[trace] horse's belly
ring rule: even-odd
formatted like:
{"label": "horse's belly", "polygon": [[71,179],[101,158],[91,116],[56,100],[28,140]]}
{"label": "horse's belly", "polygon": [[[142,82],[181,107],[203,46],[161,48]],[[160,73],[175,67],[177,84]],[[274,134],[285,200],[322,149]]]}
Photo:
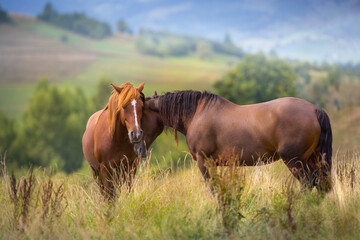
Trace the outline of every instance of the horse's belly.
{"label": "horse's belly", "polygon": [[217,144],[217,150],[213,157],[220,159],[236,159],[242,165],[252,166],[258,164],[259,162],[264,163],[270,163],[279,158],[276,152],[274,145],[270,144],[266,141],[260,141],[258,137],[249,135],[243,138],[230,138],[226,140]]}
{"label": "horse's belly", "polygon": [[270,163],[279,159],[279,157],[277,153],[272,151],[269,151],[257,152],[256,151],[251,153],[249,152],[242,155],[244,156],[240,157],[239,158],[239,164],[242,165],[249,166],[253,166],[259,164],[266,164]]}
{"label": "horse's belly", "polygon": [[274,161],[274,160],[278,160],[278,156],[276,152],[274,151],[267,151],[263,149],[253,150],[249,149],[247,150],[243,150],[239,151],[237,156],[240,165],[252,166],[256,165],[260,163],[270,163]]}

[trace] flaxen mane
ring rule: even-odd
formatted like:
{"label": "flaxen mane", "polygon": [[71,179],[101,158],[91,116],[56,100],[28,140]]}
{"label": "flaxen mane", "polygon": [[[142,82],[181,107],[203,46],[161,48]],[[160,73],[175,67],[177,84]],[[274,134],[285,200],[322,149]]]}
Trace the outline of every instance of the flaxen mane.
{"label": "flaxen mane", "polygon": [[176,131],[184,129],[184,122],[190,121],[194,115],[196,111],[201,100],[203,101],[203,108],[211,106],[211,103],[215,102],[221,99],[220,97],[214,94],[205,91],[203,92],[188,90],[184,91],[168,92],[161,96],[159,96],[159,111],[163,121],[164,125],[171,126],[174,130],[175,134],[175,138],[177,141],[177,136]]}
{"label": "flaxen mane", "polygon": [[112,95],[109,98],[109,100],[107,104],[99,116],[100,117],[105,110],[109,110],[108,118],[111,135],[114,136],[116,124],[119,116],[122,124],[125,125],[125,121],[123,111],[123,107],[129,104],[132,100],[140,98],[144,101],[144,95],[136,89],[136,87],[132,85],[133,84],[127,82],[118,87],[123,89],[121,91],[119,94],[115,89],[112,91]]}

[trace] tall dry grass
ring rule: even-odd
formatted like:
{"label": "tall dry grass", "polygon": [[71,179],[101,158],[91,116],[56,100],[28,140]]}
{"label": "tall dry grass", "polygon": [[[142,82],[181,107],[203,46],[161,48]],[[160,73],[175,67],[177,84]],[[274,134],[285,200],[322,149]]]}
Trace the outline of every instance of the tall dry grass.
{"label": "tall dry grass", "polygon": [[[334,188],[329,194],[319,194],[316,189],[307,192],[301,191],[299,183],[294,179],[284,164],[280,162],[264,166],[235,168],[236,175],[240,180],[233,179],[224,187],[229,193],[220,201],[217,194],[209,194],[206,190],[205,184],[195,162],[190,163],[190,168],[180,161],[176,171],[152,167],[149,159],[141,163],[131,193],[124,185],[118,193],[118,198],[112,203],[102,201],[98,189],[90,173],[84,175],[79,173],[68,176],[60,173],[52,176],[45,170],[35,169],[33,173],[34,181],[28,208],[27,221],[14,221],[14,210],[17,211],[11,196],[11,179],[8,173],[2,173],[0,188],[0,239],[7,239],[213,239],[360,239],[360,189],[359,185],[360,155],[343,156],[334,158],[333,178]],[[52,210],[51,200],[46,200],[45,191],[52,196],[48,199],[55,199],[55,193],[63,185],[63,195],[56,208]],[[30,177],[30,172],[24,176],[15,178],[19,184]],[[231,197],[231,201],[224,205],[227,195]],[[217,170],[226,174],[226,168]],[[224,212],[224,206],[226,206],[228,212]],[[51,187],[53,193],[48,192]]]}

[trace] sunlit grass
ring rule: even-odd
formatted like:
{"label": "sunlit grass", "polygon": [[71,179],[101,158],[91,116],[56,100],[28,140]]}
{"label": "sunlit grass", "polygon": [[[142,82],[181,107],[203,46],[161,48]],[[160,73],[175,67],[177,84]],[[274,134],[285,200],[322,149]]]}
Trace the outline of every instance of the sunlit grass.
{"label": "sunlit grass", "polygon": [[[301,192],[298,182],[294,180],[284,164],[280,162],[265,166],[249,167],[241,169],[241,174],[245,177],[244,188],[235,191],[241,191],[240,211],[244,218],[240,219],[233,228],[229,229],[224,226],[216,198],[207,192],[203,180],[195,162],[189,159],[190,168],[180,162],[176,171],[164,170],[151,164],[148,160],[141,163],[131,193],[124,187],[118,193],[118,197],[113,204],[102,201],[97,187],[88,168],[69,176],[59,173],[51,177],[55,187],[65,183],[66,208],[59,217],[54,217],[51,222],[49,216],[43,220],[41,205],[36,204],[37,191],[48,179],[47,173],[39,170],[35,171],[36,181],[29,214],[30,221],[19,229],[15,229],[12,222],[13,206],[9,196],[9,175],[2,176],[0,188],[0,236],[4,239],[82,239],[86,238],[115,239],[235,239],[241,238],[250,239],[355,239],[359,238],[360,217],[359,156],[354,155],[345,161],[335,159],[335,167],[333,173],[334,188],[330,193],[323,195],[314,190],[310,192]],[[352,166],[355,173],[353,180],[348,173]]]}

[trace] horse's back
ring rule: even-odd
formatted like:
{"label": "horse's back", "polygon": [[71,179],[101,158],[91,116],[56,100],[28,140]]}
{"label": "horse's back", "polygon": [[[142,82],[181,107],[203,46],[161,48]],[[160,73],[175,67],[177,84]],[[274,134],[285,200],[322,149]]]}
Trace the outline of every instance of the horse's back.
{"label": "horse's back", "polygon": [[320,132],[320,127],[315,112],[316,106],[306,101],[296,98],[282,98],[271,101],[257,104],[247,105],[238,105],[225,101],[218,106],[208,110],[205,110],[195,116],[193,120],[194,124],[189,130],[188,134],[191,139],[187,139],[193,147],[193,151],[198,152],[203,152],[212,155],[217,156],[229,151],[234,151],[245,160],[247,164],[253,163],[254,158],[269,157],[273,157],[280,151],[287,146],[296,146],[296,152],[306,152],[309,147],[318,143]]}
{"label": "horse's back", "polygon": [[286,154],[299,155],[306,158],[310,156],[310,152],[317,146],[321,130],[316,114],[316,106],[304,100],[296,98],[289,97],[287,98],[282,98],[249,107],[249,111],[246,111],[244,114],[248,115],[252,122],[253,134],[257,136],[257,142],[261,143],[269,149],[271,148],[281,155],[286,150]]}

